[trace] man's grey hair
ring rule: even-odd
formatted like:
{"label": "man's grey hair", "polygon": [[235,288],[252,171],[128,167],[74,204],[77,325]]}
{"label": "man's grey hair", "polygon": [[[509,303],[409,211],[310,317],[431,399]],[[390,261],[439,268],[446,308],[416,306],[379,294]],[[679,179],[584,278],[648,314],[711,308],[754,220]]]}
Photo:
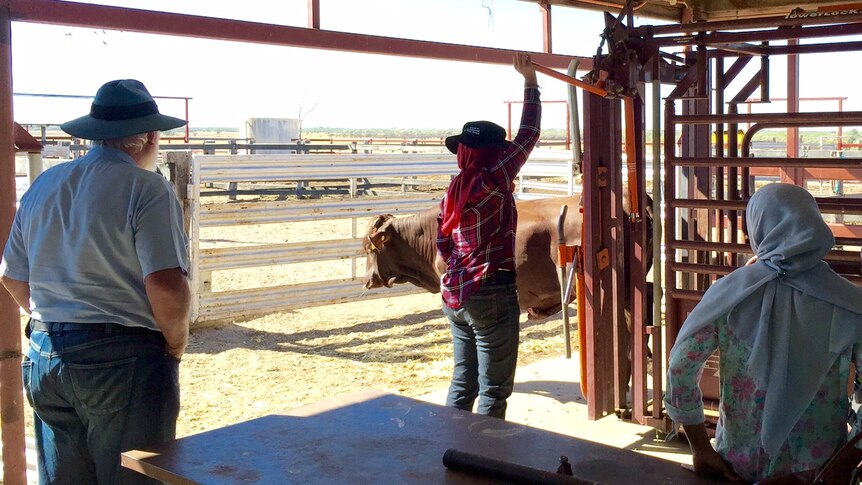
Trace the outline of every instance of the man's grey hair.
{"label": "man's grey hair", "polygon": [[147,137],[148,133],[141,133],[120,138],[104,140],[92,140],[92,146],[100,146],[117,149],[125,152],[131,155],[142,151],[147,141]]}

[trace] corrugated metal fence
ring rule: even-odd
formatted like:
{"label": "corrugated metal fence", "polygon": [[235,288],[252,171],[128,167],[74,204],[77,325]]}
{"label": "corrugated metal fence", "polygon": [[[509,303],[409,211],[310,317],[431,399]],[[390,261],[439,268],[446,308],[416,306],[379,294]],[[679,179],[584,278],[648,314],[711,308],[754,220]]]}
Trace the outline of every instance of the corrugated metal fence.
{"label": "corrugated metal fence", "polygon": [[[349,155],[194,155],[191,160],[192,176],[188,189],[192,296],[192,321],[201,321],[237,318],[297,308],[316,306],[380,297],[415,293],[421,290],[411,285],[362,292],[361,282],[356,274],[356,262],[364,256],[356,220],[383,213],[400,215],[416,213],[439,203],[443,190],[432,193],[403,192],[394,196],[358,197],[358,181],[393,180],[406,184],[432,183],[443,188],[458,170],[454,155],[424,154],[353,154]],[[338,219],[352,219],[351,238],[319,241],[201,249],[201,229],[228,226],[286,223]],[[201,203],[201,187],[206,184],[232,182],[248,183],[301,182],[308,181],[349,181],[351,198],[287,201],[253,202]],[[210,291],[211,272],[299,263],[337,261],[346,259],[351,261],[350,274],[341,279],[236,290]],[[571,157],[562,152],[536,151],[522,171],[518,196],[526,198],[571,194],[576,190],[572,175]]]}

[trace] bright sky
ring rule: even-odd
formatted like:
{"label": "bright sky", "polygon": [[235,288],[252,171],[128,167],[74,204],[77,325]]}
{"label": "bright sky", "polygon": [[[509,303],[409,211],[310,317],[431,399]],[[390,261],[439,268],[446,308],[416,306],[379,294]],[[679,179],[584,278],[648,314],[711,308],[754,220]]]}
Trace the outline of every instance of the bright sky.
{"label": "bright sky", "polygon": [[[143,81],[154,95],[193,97],[190,107],[191,126],[240,126],[248,117],[297,117],[300,109],[314,109],[305,119],[304,126],[424,128],[458,127],[469,119],[488,119],[504,125],[506,118],[505,100],[520,99],[522,78],[511,67],[281,47],[20,23],[13,23],[13,84],[14,92],[91,95],[107,80],[132,77]],[[321,0],[321,29],[540,52],[542,43],[541,16],[536,4],[511,0]],[[307,23],[307,0],[183,0],[119,0],[87,2],[305,27]],[[850,96],[844,109],[862,109],[862,95],[855,94],[851,80],[859,79],[860,54],[803,56],[802,96]],[[553,11],[554,53],[590,56],[597,50],[602,13],[557,7]],[[90,101],[15,97],[15,121],[26,123],[57,123],[87,113]],[[540,75],[544,101],[566,99],[565,84]],[[543,119],[544,127],[562,128],[566,119],[562,105],[548,106]],[[784,60],[774,58],[772,96],[784,96]],[[163,112],[182,117],[182,102],[165,100],[158,102]],[[803,103],[803,110],[835,109],[834,105]],[[838,71],[846,82],[825,73]]]}

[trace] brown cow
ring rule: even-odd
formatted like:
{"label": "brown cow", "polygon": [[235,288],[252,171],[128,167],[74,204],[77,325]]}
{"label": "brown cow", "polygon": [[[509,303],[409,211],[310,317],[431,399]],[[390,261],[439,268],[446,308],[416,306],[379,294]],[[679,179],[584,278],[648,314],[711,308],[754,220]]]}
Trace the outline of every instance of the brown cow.
{"label": "brown cow", "polygon": [[[564,230],[568,245],[581,244],[581,226],[578,211],[580,195],[517,202],[518,218],[516,237],[515,257],[520,309],[528,313],[529,319],[542,319],[561,311],[560,287],[557,276],[557,224],[561,206],[568,205],[569,213]],[[379,215],[371,221],[363,243],[367,257],[367,270],[364,280],[365,287],[369,289],[401,283],[411,283],[433,293],[440,292],[440,276],[445,270],[445,265],[437,254],[435,244],[439,206],[410,217],[396,218],[391,215]]]}

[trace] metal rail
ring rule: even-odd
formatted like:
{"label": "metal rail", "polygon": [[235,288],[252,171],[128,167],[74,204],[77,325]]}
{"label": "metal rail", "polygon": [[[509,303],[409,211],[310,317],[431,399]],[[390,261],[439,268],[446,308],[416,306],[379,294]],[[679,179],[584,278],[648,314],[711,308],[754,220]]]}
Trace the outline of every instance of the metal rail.
{"label": "metal rail", "polygon": [[341,280],[239,290],[205,293],[200,296],[199,321],[244,317],[313,306],[342,303],[364,299],[399,296],[420,293],[424,291],[410,285],[400,285],[390,289],[382,288],[369,291],[363,294],[359,283],[353,279],[343,279]]}
{"label": "metal rail", "polygon": [[212,227],[254,224],[289,223],[314,220],[362,217],[380,213],[412,213],[429,208],[440,201],[440,197],[421,196],[404,198],[363,200],[347,199],[333,201],[261,202],[210,204],[200,207],[200,225]]}
{"label": "metal rail", "polygon": [[[385,178],[419,183],[424,176],[434,177],[425,181],[448,183],[449,177],[458,172],[456,158],[450,154],[312,154],[295,155],[272,154],[268,155],[197,155],[192,157],[191,212],[191,236],[193,307],[193,321],[226,319],[298,308],[417,293],[424,291],[411,285],[398,285],[390,289],[380,289],[364,292],[355,272],[356,264],[365,254],[357,231],[357,219],[383,213],[409,215],[438,205],[441,195],[426,194],[416,195],[402,194],[396,197],[353,198],[286,202],[244,202],[201,204],[200,188],[203,184],[212,183],[350,180],[353,187],[356,179]],[[257,224],[281,224],[308,221],[352,219],[352,235],[348,238],[309,242],[200,249],[200,230],[204,228]],[[303,263],[346,260],[351,262],[351,278],[268,287],[212,292],[206,282],[211,281],[211,272]],[[575,192],[571,155],[567,152],[534,151],[534,155],[522,170],[522,187],[541,189],[556,195]],[[546,197],[549,195],[523,192],[518,198]],[[542,181],[549,178],[562,178],[564,182]]]}

